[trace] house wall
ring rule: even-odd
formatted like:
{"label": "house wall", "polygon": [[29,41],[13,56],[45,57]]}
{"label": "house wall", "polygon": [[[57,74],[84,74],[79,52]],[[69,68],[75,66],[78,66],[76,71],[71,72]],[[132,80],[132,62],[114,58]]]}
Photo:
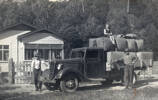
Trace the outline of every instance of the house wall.
{"label": "house wall", "polygon": [[17,62],[21,62],[24,61],[24,57],[25,53],[24,55],[25,50],[24,52],[25,48],[25,46],[23,42],[22,41],[18,41],[18,51],[17,55],[18,57]]}
{"label": "house wall", "polygon": [[[17,43],[18,45],[17,40],[17,36],[30,32],[30,30],[24,30],[26,31],[22,30],[12,30],[14,29],[10,30],[12,29],[5,31],[2,33],[0,33],[0,45],[9,45],[9,58],[13,58],[14,62],[16,63],[18,58],[17,53]],[[0,61],[1,71],[2,72],[8,72],[8,62],[6,61]]]}
{"label": "house wall", "polygon": [[[49,45],[51,45],[50,48],[53,49],[62,49],[61,56],[62,54],[62,58],[64,58],[64,54],[63,50],[64,44],[63,40],[60,39],[52,35],[50,34],[52,33],[45,33],[47,32],[40,33],[42,32],[35,33],[31,35],[25,37],[21,40],[17,40],[17,37],[20,35],[30,32],[30,30],[17,30],[11,29],[9,30],[8,30],[2,33],[0,33],[0,45],[9,45],[9,58],[13,58],[13,61],[17,64],[19,62],[20,62],[24,61],[25,51],[25,45],[28,44],[39,44],[44,45],[40,48],[48,48]],[[9,71],[8,66],[8,62],[6,61],[0,61],[0,72],[7,72]]]}

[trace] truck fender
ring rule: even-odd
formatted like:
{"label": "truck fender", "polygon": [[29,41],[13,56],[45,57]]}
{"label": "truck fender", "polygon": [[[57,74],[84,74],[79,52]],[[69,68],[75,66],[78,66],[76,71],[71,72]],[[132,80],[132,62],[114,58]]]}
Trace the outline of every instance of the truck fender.
{"label": "truck fender", "polygon": [[79,81],[83,80],[84,76],[78,71],[75,69],[70,68],[66,68],[64,69],[63,69],[60,71],[58,73],[55,77],[56,80],[60,80],[61,79],[68,74],[72,74],[76,75],[76,76],[79,80]]}

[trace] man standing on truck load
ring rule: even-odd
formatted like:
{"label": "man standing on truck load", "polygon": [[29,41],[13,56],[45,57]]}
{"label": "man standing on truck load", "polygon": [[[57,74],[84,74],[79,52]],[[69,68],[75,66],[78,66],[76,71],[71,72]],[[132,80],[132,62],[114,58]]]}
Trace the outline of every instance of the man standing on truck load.
{"label": "man standing on truck load", "polygon": [[128,50],[125,50],[125,55],[123,60],[125,65],[124,70],[124,82],[127,89],[128,87],[133,88],[133,82],[134,68],[134,63],[136,62],[137,58],[136,56],[133,56],[129,54]]}
{"label": "man standing on truck load", "polygon": [[109,37],[113,45],[115,45],[116,44],[115,39],[111,31],[110,25],[108,24],[106,24],[105,27],[104,32],[104,36]]}
{"label": "man standing on truck load", "polygon": [[110,26],[111,25],[107,24],[106,23],[104,31],[104,35],[108,37],[112,35],[111,28],[110,30]]}
{"label": "man standing on truck load", "polygon": [[41,61],[38,53],[36,52],[32,61],[31,66],[33,68],[34,78],[35,89],[36,91],[40,90],[41,91],[42,86],[42,82],[40,80],[41,74],[42,76],[41,65]]}

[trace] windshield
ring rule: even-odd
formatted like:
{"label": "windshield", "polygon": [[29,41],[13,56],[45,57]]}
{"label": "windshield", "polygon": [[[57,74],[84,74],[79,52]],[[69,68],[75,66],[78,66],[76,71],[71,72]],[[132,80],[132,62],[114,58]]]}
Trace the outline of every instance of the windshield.
{"label": "windshield", "polygon": [[71,58],[83,58],[84,56],[84,52],[82,51],[72,51],[71,56]]}

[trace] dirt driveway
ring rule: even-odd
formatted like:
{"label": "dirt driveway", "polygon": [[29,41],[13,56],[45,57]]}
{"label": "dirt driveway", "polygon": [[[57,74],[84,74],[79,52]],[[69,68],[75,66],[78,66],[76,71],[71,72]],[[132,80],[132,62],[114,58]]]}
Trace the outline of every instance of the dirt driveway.
{"label": "dirt driveway", "polygon": [[80,87],[77,92],[71,93],[63,93],[59,91],[51,91],[47,90],[44,86],[42,92],[40,92],[34,91],[34,86],[29,84],[25,85],[0,85],[0,100],[157,100],[158,96],[158,75],[154,75],[150,78],[147,78],[143,80],[139,80],[134,89],[128,90],[124,89],[124,87],[119,84],[114,82],[113,85],[109,85],[105,86],[100,85],[100,83],[96,83],[86,84],[85,83],[80,85]]}

